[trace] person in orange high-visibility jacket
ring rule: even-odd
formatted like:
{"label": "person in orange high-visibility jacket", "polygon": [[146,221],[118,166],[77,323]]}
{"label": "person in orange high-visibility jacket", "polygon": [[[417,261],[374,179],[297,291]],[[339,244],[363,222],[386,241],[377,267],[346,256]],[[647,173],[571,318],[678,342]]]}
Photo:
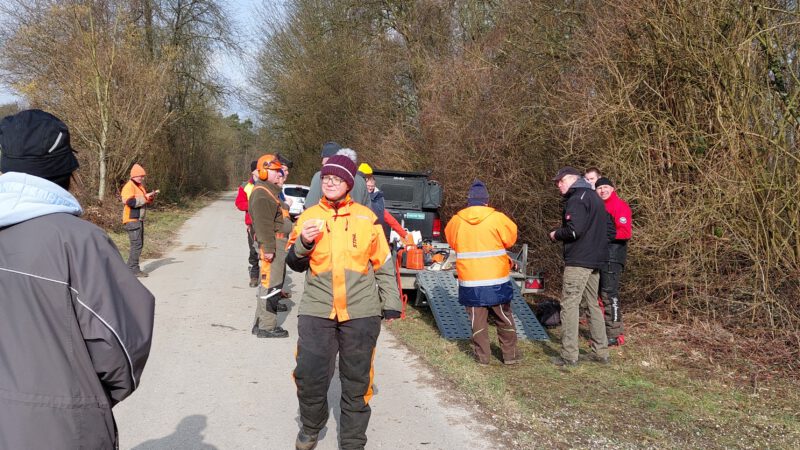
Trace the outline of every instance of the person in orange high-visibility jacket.
{"label": "person in orange high-visibility jacket", "polygon": [[319,431],[326,425],[329,415],[327,396],[337,354],[341,385],[340,449],[363,449],[367,441],[366,432],[371,412],[369,402],[372,396],[373,361],[382,315],[387,321],[400,317],[401,304],[390,253],[384,233],[375,215],[368,207],[355,203],[349,195],[356,173],[355,163],[346,156],[336,155],[329,158],[321,169],[322,200],[302,213],[289,239],[287,263],[294,271],[306,271],[304,292],[298,307],[298,339],[294,377],[297,388],[301,426],[296,443],[296,449],[312,449],[317,443]]}
{"label": "person in orange high-visibility jacket", "polygon": [[159,191],[147,192],[143,184],[146,173],[143,167],[138,164],[134,164],[130,171],[130,179],[123,187],[120,194],[121,200],[124,205],[122,219],[124,229],[127,231],[130,243],[129,257],[127,262],[133,273],[140,277],[146,277],[149,275],[140,269],[139,260],[143,248],[144,234],[144,222],[147,205],[153,202],[154,198]]}
{"label": "person in orange high-visibility jacket", "polygon": [[475,180],[470,188],[468,196],[468,207],[461,210],[450,220],[445,230],[446,240],[457,255],[456,268],[459,281],[459,303],[465,306],[472,325],[472,345],[476,361],[481,364],[488,364],[491,353],[488,334],[488,314],[494,315],[504,364],[516,364],[520,358],[517,348],[517,337],[510,304],[514,294],[510,271],[510,260],[506,252],[517,240],[517,225],[504,214],[488,206],[489,194],[483,182]]}

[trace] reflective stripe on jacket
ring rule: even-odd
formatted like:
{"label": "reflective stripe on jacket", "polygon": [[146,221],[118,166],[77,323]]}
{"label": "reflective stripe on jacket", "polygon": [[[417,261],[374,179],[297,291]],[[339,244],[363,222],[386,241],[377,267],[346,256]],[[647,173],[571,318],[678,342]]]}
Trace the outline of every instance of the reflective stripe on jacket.
{"label": "reflective stripe on jacket", "polygon": [[143,185],[135,183],[133,180],[129,180],[123,187],[120,196],[124,205],[122,219],[123,224],[140,220],[144,220],[146,208],[145,205],[149,203],[146,198],[146,191]]}
{"label": "reflective stripe on jacket", "polygon": [[[383,310],[401,311],[401,306],[390,252],[382,229],[375,215],[368,207],[355,203],[347,196],[336,209],[325,197],[316,205],[303,212],[298,218],[288,242],[289,260],[308,257],[308,265],[303,296],[299,308],[299,314],[334,319],[342,322],[347,320],[381,315]],[[311,249],[307,248],[299,237],[305,221],[320,219],[324,221],[323,230]]]}
{"label": "reflective stripe on jacket", "polygon": [[510,264],[506,250],[515,244],[517,237],[517,225],[504,214],[488,206],[472,206],[459,211],[449,222],[445,230],[446,241],[457,253],[456,268],[459,280],[459,302],[467,306],[489,306],[509,302],[513,297],[513,287],[509,278]]}

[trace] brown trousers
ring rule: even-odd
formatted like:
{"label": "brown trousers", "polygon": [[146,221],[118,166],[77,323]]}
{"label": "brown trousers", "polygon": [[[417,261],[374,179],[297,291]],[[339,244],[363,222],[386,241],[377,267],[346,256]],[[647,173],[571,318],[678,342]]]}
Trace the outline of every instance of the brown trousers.
{"label": "brown trousers", "polygon": [[465,307],[472,326],[472,336],[471,343],[477,361],[484,364],[488,364],[491,353],[488,331],[488,317],[490,313],[494,315],[498,338],[504,361],[510,361],[517,358],[517,335],[510,302],[498,305],[483,307]]}

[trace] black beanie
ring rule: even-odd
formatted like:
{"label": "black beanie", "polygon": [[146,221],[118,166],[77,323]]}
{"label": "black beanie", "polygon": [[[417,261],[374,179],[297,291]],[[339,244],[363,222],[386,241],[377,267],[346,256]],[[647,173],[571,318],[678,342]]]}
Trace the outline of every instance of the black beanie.
{"label": "black beanie", "polygon": [[80,166],[71,147],[69,130],[63,122],[52,114],[39,110],[34,109],[22,111],[14,115],[4,117],[0,123],[0,172],[17,172],[29,174],[50,180],[59,179],[73,172]]}
{"label": "black beanie", "polygon": [[614,185],[611,181],[611,180],[605,177],[600,177],[595,183],[595,189],[603,185],[608,185],[612,187],[614,187]]}

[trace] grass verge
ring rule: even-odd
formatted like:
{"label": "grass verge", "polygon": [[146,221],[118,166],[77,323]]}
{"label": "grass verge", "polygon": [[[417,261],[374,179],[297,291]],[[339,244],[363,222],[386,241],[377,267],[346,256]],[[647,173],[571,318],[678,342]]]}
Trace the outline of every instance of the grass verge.
{"label": "grass verge", "polygon": [[[410,309],[407,320],[393,322],[390,327],[395,335],[433,368],[443,383],[460,391],[482,406],[483,415],[505,432],[498,437],[506,448],[795,448],[800,440],[800,383],[793,379],[782,379],[751,386],[740,382],[742,378],[735,373],[737,360],[724,367],[716,361],[698,372],[696,357],[689,366],[682,363],[688,349],[663,334],[663,329],[650,329],[644,321],[633,314],[626,317],[629,334],[624,347],[612,350],[612,365],[604,366],[585,361],[575,368],[559,369],[548,361],[560,350],[559,332],[551,330],[551,342],[519,342],[525,360],[513,367],[501,364],[499,348],[493,343],[494,361],[488,366],[478,366],[472,359],[469,343],[447,341],[441,338],[430,311]],[[586,340],[582,339],[581,356],[589,352]]]}
{"label": "grass verge", "polygon": [[[143,259],[151,259],[161,257],[164,251],[168,249],[178,232],[182,224],[200,209],[217,199],[218,195],[210,194],[189,199],[180,204],[159,205],[148,208],[146,219],[144,246],[141,257]],[[129,239],[126,231],[120,225],[107,232],[117,246],[124,260],[127,260],[129,249]]]}

